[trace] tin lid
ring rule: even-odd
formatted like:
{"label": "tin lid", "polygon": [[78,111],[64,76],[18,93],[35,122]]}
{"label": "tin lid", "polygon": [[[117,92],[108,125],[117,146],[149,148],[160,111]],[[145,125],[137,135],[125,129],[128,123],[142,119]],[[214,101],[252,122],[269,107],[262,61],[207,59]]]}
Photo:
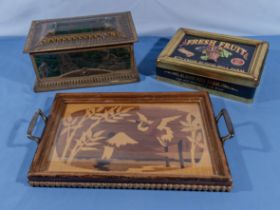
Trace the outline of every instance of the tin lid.
{"label": "tin lid", "polygon": [[24,52],[29,53],[56,51],[64,50],[88,48],[123,44],[132,43],[137,40],[137,36],[130,11],[121,13],[107,14],[91,16],[45,20],[33,21],[31,26],[25,46]]}
{"label": "tin lid", "polygon": [[257,40],[213,33],[205,32],[190,29],[180,28],[158,57],[157,62],[158,67],[191,74],[216,80],[249,87],[257,87],[260,80],[265,59],[268,49],[268,42]]}

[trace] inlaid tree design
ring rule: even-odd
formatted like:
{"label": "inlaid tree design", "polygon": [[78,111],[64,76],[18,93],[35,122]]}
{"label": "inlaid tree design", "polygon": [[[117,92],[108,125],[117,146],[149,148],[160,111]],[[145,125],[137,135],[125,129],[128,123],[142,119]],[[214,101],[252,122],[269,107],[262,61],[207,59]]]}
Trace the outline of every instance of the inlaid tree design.
{"label": "inlaid tree design", "polygon": [[[75,158],[80,151],[96,151],[96,146],[99,145],[101,140],[105,139],[104,132],[104,130],[97,131],[93,131],[96,126],[103,122],[116,123],[125,118],[130,116],[129,112],[136,107],[124,107],[120,106],[98,107],[94,106],[84,110],[84,114],[80,117],[76,117],[68,116],[64,121],[63,125],[63,129],[60,134],[60,136],[66,135],[66,140],[64,149],[62,153],[61,158],[66,163],[70,164]],[[86,121],[88,124],[90,120],[90,126],[84,130],[85,125]]]}
{"label": "inlaid tree design", "polygon": [[181,130],[181,131],[185,132],[187,136],[187,140],[191,143],[190,149],[190,153],[191,163],[194,164],[195,164],[195,158],[196,152],[195,152],[197,148],[203,149],[205,148],[205,144],[203,136],[201,124],[200,124],[195,116],[191,114],[187,114],[185,120],[181,120],[180,123],[183,127]]}
{"label": "inlaid tree design", "polygon": [[[90,106],[85,109],[76,110],[64,118],[59,138],[64,139],[57,144],[57,155],[65,164],[76,165],[78,160],[92,159],[94,167],[98,167],[102,170],[108,170],[109,167],[119,167],[113,162],[127,159],[129,154],[133,151],[139,150],[152,159],[165,161],[165,166],[171,168],[175,167],[184,168],[191,165],[194,166],[201,162],[202,157],[204,157],[206,146],[204,140],[204,135],[202,125],[197,116],[188,112],[182,112],[175,109],[168,110],[163,114],[157,115],[154,109],[147,108],[142,110],[137,106],[110,105],[108,106]],[[131,161],[137,161],[145,158],[133,153]],[[177,146],[177,154],[174,153]]]}

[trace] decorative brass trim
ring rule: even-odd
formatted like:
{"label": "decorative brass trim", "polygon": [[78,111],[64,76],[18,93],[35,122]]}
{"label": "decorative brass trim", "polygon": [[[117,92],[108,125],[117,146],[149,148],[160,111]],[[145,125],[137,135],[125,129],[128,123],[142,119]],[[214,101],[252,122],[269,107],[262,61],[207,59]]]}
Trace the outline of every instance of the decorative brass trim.
{"label": "decorative brass trim", "polygon": [[115,31],[110,31],[106,32],[102,32],[104,33],[99,32],[91,33],[69,34],[65,35],[59,35],[52,37],[46,37],[42,39],[39,43],[39,45],[51,44],[52,43],[67,42],[76,41],[84,39],[89,39],[87,40],[96,39],[101,39],[108,36],[112,36],[112,37],[116,36],[120,36],[122,35],[121,32]]}
{"label": "decorative brass trim", "polygon": [[57,182],[37,181],[29,181],[30,186],[43,187],[71,187],[92,188],[104,188],[125,189],[146,189],[167,190],[184,190],[203,191],[226,192],[230,191],[232,187],[230,186],[220,185],[222,186],[216,185],[207,185],[185,184],[169,184],[147,183],[115,183],[93,182]]}
{"label": "decorative brass trim", "polygon": [[137,72],[136,74],[136,70],[133,72],[128,71],[130,70],[125,70],[126,73],[122,72],[116,73],[109,73],[105,75],[100,75],[83,77],[67,78],[60,79],[54,80],[38,80],[35,85],[34,88],[35,92],[41,91],[45,91],[63,89],[75,88],[88,87],[98,86],[105,85],[121,84],[139,81],[139,76]]}
{"label": "decorative brass trim", "polygon": [[[223,81],[250,87],[254,87],[258,86],[260,79],[262,71],[264,60],[268,50],[269,45],[267,42],[263,41],[245,38],[214,33],[206,32],[190,29],[180,28],[164,49],[160,54],[157,60],[157,66],[163,68],[179,71],[191,73],[196,75]],[[250,45],[255,45],[256,49],[252,58],[251,63],[249,67],[249,73],[242,72],[238,72],[233,70],[229,70],[225,68],[211,65],[212,64],[200,64],[196,62],[184,61],[175,58],[171,58],[170,56],[181,40],[185,34],[187,34],[195,36],[199,36],[204,38],[215,39],[223,41],[245,44]]]}

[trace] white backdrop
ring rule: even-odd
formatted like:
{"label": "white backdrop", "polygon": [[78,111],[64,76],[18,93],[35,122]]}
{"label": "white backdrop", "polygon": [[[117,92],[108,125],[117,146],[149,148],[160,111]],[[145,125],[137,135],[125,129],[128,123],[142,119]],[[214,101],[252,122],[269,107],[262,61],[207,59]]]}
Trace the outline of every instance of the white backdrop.
{"label": "white backdrop", "polygon": [[79,16],[131,10],[137,30],[139,35],[171,36],[179,27],[185,27],[223,33],[239,35],[247,35],[280,34],[280,0],[195,0],[0,0],[0,36],[15,35],[27,35],[31,20],[36,19],[52,18],[74,16]]}

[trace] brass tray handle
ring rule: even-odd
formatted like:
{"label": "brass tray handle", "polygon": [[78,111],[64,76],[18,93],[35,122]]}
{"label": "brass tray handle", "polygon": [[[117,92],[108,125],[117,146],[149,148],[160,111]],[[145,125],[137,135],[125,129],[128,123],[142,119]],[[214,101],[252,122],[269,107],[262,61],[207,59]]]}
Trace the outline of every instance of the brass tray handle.
{"label": "brass tray handle", "polygon": [[[235,134],[232,122],[229,115],[227,110],[226,109],[222,109],[216,117],[216,121],[217,125],[218,128],[218,123],[221,117],[222,117],[223,115],[224,119],[228,132],[228,134],[224,136],[220,136],[221,142],[222,140],[222,144],[223,143],[234,136]],[[219,133],[219,128],[218,131]],[[220,135],[220,133],[218,134]]]}
{"label": "brass tray handle", "polygon": [[47,119],[47,117],[46,116],[41,109],[38,109],[37,113],[36,111],[28,127],[27,132],[27,136],[29,139],[38,143],[40,143],[41,138],[33,135],[33,131],[35,127],[37,121],[40,116],[46,125]]}

